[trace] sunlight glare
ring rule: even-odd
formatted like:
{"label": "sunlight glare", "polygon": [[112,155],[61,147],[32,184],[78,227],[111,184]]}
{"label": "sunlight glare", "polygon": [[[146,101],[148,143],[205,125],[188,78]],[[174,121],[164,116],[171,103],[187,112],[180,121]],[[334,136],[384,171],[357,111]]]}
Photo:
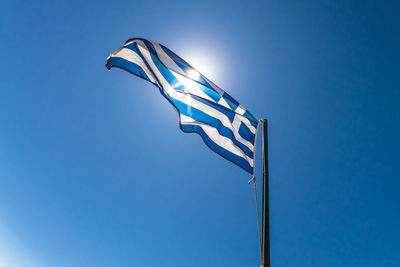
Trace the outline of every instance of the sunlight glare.
{"label": "sunlight glare", "polygon": [[196,80],[200,78],[200,73],[194,69],[192,69],[187,72],[187,73],[190,78],[194,80]]}
{"label": "sunlight glare", "polygon": [[220,72],[221,68],[217,65],[218,60],[218,56],[217,56],[211,51],[204,51],[204,47],[200,48],[193,46],[187,46],[190,47],[190,52],[187,47],[185,52],[183,50],[181,54],[183,59],[189,63],[195,70],[188,71],[188,75],[191,79],[196,80],[200,77],[200,74],[204,75],[204,76],[212,81],[217,83],[221,81]]}

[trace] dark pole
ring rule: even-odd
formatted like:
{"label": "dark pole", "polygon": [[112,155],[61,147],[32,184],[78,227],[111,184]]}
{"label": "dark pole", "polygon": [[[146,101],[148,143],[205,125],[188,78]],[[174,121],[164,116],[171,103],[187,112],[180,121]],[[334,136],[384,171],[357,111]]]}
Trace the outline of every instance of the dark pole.
{"label": "dark pole", "polygon": [[262,257],[262,267],[270,267],[270,247],[269,224],[269,188],[268,165],[268,142],[267,119],[262,120],[263,126],[263,196],[262,200],[263,204],[262,215],[262,237],[263,242]]}

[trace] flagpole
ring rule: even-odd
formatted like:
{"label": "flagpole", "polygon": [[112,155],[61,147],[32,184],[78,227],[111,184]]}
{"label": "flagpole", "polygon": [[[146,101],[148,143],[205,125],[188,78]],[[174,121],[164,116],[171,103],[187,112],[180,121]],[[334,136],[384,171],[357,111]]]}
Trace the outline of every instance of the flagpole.
{"label": "flagpole", "polygon": [[262,119],[263,129],[263,143],[262,141],[263,149],[263,191],[262,202],[263,206],[262,213],[262,237],[263,242],[262,253],[262,267],[270,267],[270,242],[269,219],[269,192],[268,157],[268,138],[267,123],[267,119]]}

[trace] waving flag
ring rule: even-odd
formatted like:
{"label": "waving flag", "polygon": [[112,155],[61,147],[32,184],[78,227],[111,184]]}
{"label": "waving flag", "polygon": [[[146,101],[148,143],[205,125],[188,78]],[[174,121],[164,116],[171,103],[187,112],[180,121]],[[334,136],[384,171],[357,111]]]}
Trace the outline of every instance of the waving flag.
{"label": "waving flag", "polygon": [[210,148],[220,155],[238,165],[252,174],[254,167],[255,137],[258,122],[248,111],[229,95],[201,74],[186,62],[170,50],[162,45],[142,38],[131,38],[120,48],[111,53],[107,59],[106,68],[118,67],[151,82],[159,88],[162,95],[169,100],[179,115],[180,127],[184,132],[195,132],[199,134]]}

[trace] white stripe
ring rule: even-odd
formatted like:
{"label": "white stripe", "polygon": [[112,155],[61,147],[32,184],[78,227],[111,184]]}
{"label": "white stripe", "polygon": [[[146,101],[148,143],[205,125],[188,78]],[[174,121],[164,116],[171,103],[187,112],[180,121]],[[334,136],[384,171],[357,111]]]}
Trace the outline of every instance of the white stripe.
{"label": "white stripe", "polygon": [[135,41],[138,45],[138,47],[143,56],[150,67],[153,71],[160,82],[165,92],[167,93],[171,91],[175,91],[171,86],[165,79],[163,75],[162,75],[157,67],[154,63],[151,57],[150,53],[147,48],[145,44],[141,40],[137,40]]}
{"label": "white stripe", "polygon": [[132,41],[127,42],[129,43],[124,44],[124,48],[125,47],[131,44],[136,42],[136,40],[132,40]]}
{"label": "white stripe", "polygon": [[256,133],[256,127],[253,126],[247,118],[243,115],[246,111],[246,109],[242,106],[239,104],[235,111],[236,113],[241,115],[241,117],[240,117],[243,123],[248,127],[250,131],[254,134]]}
{"label": "white stripe", "polygon": [[209,125],[196,121],[189,117],[182,114],[180,116],[180,120],[181,124],[191,125],[195,125],[201,127],[211,140],[226,150],[240,157],[245,159],[249,164],[252,168],[253,166],[253,160],[243,153],[243,152],[240,148],[233,144],[232,140],[224,136],[221,136],[217,130],[217,129]]}
{"label": "white stripe", "polygon": [[132,50],[130,49],[124,48],[120,48],[113,52],[110,56],[111,57],[119,57],[136,64],[140,66],[152,82],[158,84],[153,75],[147,67],[146,65],[140,56]]}
{"label": "white stripe", "polygon": [[231,108],[224,98],[222,96],[218,102],[218,104],[219,104],[231,110]]}
{"label": "white stripe", "polygon": [[242,121],[243,123],[242,117],[243,119],[243,116],[235,115],[232,123],[234,134],[237,140],[242,143],[244,144],[253,151],[254,149],[254,148],[253,144],[249,141],[243,138],[242,137],[239,133],[239,131]]}
{"label": "white stripe", "polygon": [[247,111],[240,105],[239,104],[235,111],[237,113],[241,115],[242,115]]}
{"label": "white stripe", "polygon": [[196,81],[190,78],[188,78],[189,75],[177,65],[173,59],[164,51],[160,45],[160,44],[150,41],[153,45],[159,58],[161,61],[166,67],[174,72],[174,76],[181,82],[177,85],[173,85],[174,88],[179,86],[180,85],[184,85],[185,89],[187,89],[188,92],[200,97],[216,103],[215,101],[202,90],[201,89]]}
{"label": "white stripe", "polygon": [[[203,75],[202,76],[213,88],[217,93],[218,91],[219,96],[220,94],[222,97],[225,92],[215,84]],[[231,109],[230,106],[229,108]]]}
{"label": "white stripe", "polygon": [[170,58],[168,54],[164,51],[160,45],[160,44],[150,41],[153,45],[159,58],[164,65],[168,68],[182,75],[187,76],[187,75],[175,62],[172,58]]}
{"label": "white stripe", "polygon": [[[254,150],[254,146],[249,141],[245,140],[240,136],[239,132],[239,128],[237,123],[233,124],[226,115],[210,106],[205,104],[190,97],[190,95],[183,94],[175,90],[174,93],[170,95],[171,97],[197,109],[205,113],[210,116],[215,118],[221,121],[224,126],[232,131],[236,139],[252,151]],[[235,116],[235,118],[237,117],[239,116]]]}
{"label": "white stripe", "polygon": [[186,91],[192,94],[197,96],[208,100],[214,102],[212,103],[217,103],[202,90],[200,88],[196,82],[177,73],[172,71],[174,75],[179,81],[179,83],[173,85],[174,88],[178,87],[181,85],[183,85]]}

